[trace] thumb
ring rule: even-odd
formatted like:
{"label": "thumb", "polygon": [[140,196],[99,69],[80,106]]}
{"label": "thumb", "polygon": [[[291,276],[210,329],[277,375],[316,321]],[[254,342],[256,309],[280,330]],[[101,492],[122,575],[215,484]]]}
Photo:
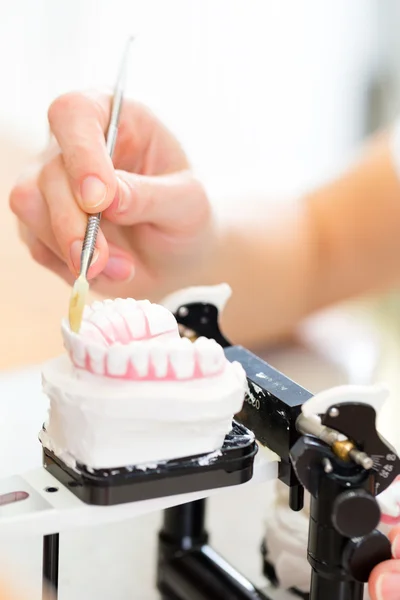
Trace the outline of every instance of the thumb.
{"label": "thumb", "polygon": [[194,178],[190,171],[181,171],[176,173],[159,176],[146,176],[134,174],[123,171],[116,171],[118,187],[115,200],[108,209],[104,212],[104,216],[113,223],[127,226],[142,223],[150,223],[157,226],[170,233],[187,233],[202,226],[208,220],[210,213],[209,203],[204,189],[200,182]]}
{"label": "thumb", "polygon": [[400,582],[400,561],[396,560],[390,560],[380,564],[373,570],[368,583],[368,587],[371,600],[399,600]]}

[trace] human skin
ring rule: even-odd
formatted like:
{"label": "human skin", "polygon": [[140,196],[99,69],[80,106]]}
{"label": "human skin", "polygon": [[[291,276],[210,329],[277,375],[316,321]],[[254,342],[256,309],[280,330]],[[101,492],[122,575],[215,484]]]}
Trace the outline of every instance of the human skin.
{"label": "human skin", "polygon": [[233,295],[223,315],[223,329],[234,342],[255,346],[277,340],[289,334],[300,320],[315,310],[360,294],[386,289],[398,283],[400,271],[397,258],[400,250],[400,184],[393,165],[388,132],[375,137],[352,166],[338,178],[304,196],[296,212],[255,219],[249,228],[248,223],[225,224],[216,222],[203,186],[192,174],[188,159],[176,139],[148,109],[130,100],[126,101],[122,112],[120,132],[114,156],[115,170],[106,150],[104,135],[109,116],[110,98],[104,95],[72,93],[58,98],[49,108],[49,121],[53,138],[47,150],[32,163],[10,193],[10,207],[19,219],[21,235],[35,260],[72,283],[78,272],[80,251],[88,213],[103,212],[96,257],[89,273],[95,290],[107,297],[130,296],[158,301],[169,292],[190,285],[210,285],[225,281],[232,287]]}
{"label": "human skin", "polygon": [[371,575],[369,582],[369,592],[372,600],[400,600],[400,527],[396,527],[391,532],[389,536],[392,543],[392,547],[393,559],[382,563],[375,568]]}

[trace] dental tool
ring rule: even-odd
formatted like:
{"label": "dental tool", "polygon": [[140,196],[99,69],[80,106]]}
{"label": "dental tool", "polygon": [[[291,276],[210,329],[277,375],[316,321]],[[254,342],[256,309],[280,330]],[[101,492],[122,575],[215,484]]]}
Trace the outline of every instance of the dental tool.
{"label": "dental tool", "polygon": [[[71,330],[78,334],[80,328],[86,299],[89,289],[89,283],[87,279],[87,274],[91,264],[96,244],[101,218],[101,213],[97,213],[89,216],[81,253],[81,258],[80,273],[73,287],[69,307],[69,322]],[[126,77],[129,54],[131,44],[134,38],[130,37],[127,42],[121,62],[113,97],[110,120],[106,137],[106,148],[111,158],[112,158],[117,139],[118,129],[126,81]]]}

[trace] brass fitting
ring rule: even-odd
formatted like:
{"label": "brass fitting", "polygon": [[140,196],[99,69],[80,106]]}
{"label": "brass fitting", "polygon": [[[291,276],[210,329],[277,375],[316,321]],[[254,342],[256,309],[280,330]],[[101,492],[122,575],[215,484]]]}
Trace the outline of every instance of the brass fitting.
{"label": "brass fitting", "polygon": [[186,338],[193,342],[197,340],[199,336],[192,330],[180,324],[178,324],[179,333],[182,338]]}
{"label": "brass fitting", "polygon": [[342,441],[335,441],[332,446],[333,451],[337,457],[346,462],[351,460],[350,452],[355,449],[355,445],[349,440],[344,440]]}

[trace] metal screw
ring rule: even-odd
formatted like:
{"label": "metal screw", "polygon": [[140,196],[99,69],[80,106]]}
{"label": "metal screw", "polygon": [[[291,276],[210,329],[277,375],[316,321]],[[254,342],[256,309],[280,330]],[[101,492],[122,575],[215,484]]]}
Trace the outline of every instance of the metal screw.
{"label": "metal screw", "polygon": [[349,454],[350,458],[365,469],[368,470],[372,469],[373,465],[373,461],[371,457],[370,457],[364,452],[357,450],[359,449],[354,449],[349,452]]}
{"label": "metal screw", "polygon": [[335,418],[339,416],[339,411],[336,407],[332,407],[329,412],[329,416],[332,418]]}
{"label": "metal screw", "polygon": [[182,317],[186,317],[188,315],[189,311],[189,309],[185,306],[181,306],[178,310],[178,315]]}
{"label": "metal screw", "polygon": [[331,462],[328,458],[324,458],[322,462],[324,469],[325,473],[330,473],[333,471],[333,467]]}

